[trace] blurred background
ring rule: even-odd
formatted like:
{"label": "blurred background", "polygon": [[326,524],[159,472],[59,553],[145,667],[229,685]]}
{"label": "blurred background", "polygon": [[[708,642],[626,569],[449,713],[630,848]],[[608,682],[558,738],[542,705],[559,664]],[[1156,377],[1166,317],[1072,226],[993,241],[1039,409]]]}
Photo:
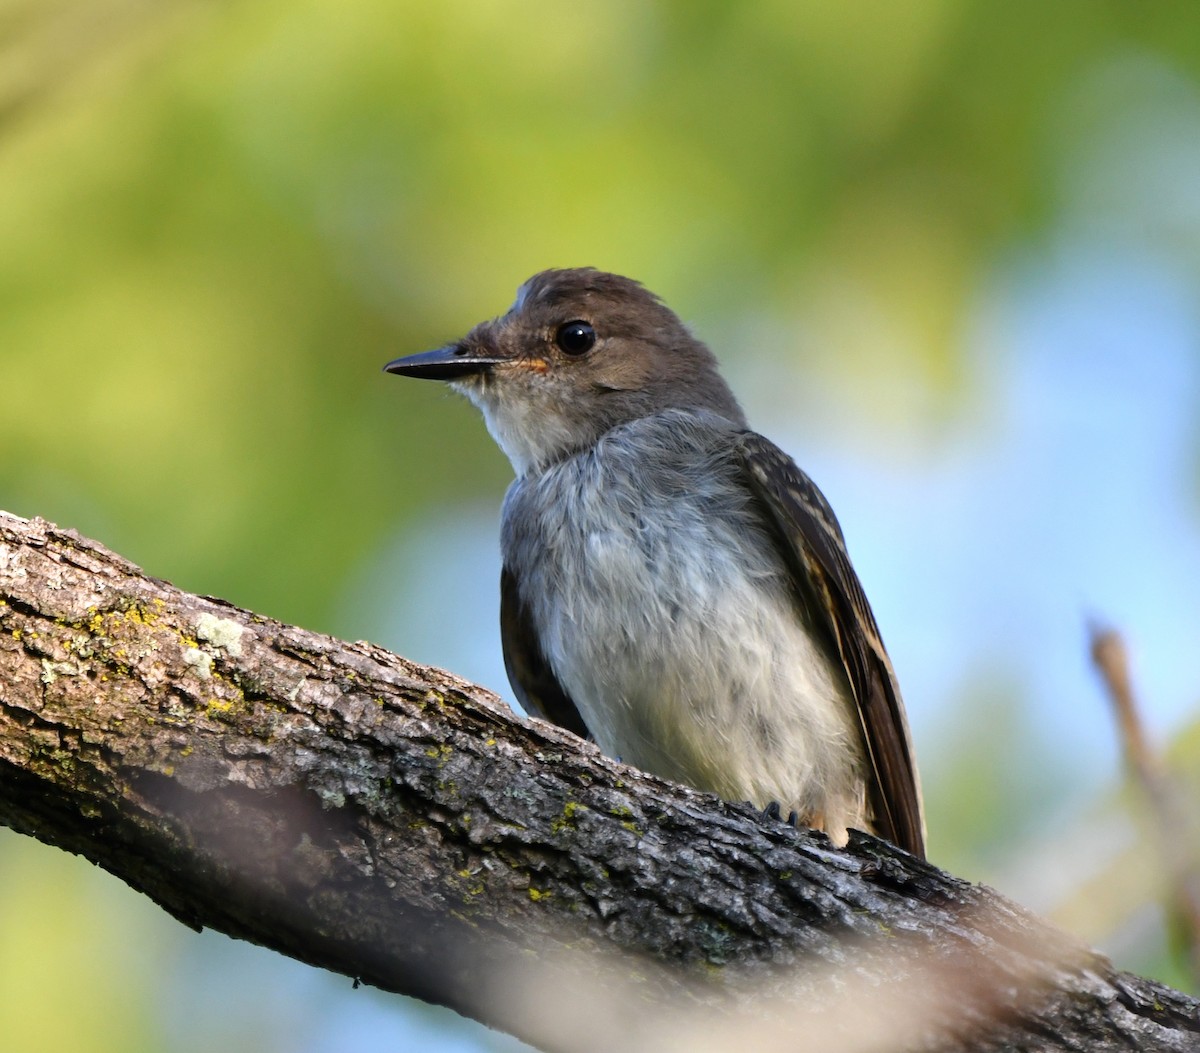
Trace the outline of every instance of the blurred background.
{"label": "blurred background", "polygon": [[[498,509],[511,471],[470,406],[439,387],[383,375],[387,359],[436,345],[507,308],[520,281],[546,266],[595,265],[642,279],[714,347],[752,422],[807,468],[837,509],[905,690],[925,780],[932,861],[1045,912],[1128,967],[1195,990],[1165,936],[1162,871],[1139,794],[1127,786],[1108,704],[1087,659],[1088,619],[1117,625],[1128,639],[1149,732],[1195,804],[1200,683],[1200,8],[1185,2],[913,0],[900,5],[785,3],[246,0],[236,5],[139,0],[2,0],[0,13],[0,508],[79,529],[175,584],[346,639],[365,638],[479,681],[510,699],[497,639]],[[519,1050],[519,1044],[445,1012],[368,990],[215,934],[196,935],[90,864],[0,830],[0,1015],[8,1048],[31,1050]]]}

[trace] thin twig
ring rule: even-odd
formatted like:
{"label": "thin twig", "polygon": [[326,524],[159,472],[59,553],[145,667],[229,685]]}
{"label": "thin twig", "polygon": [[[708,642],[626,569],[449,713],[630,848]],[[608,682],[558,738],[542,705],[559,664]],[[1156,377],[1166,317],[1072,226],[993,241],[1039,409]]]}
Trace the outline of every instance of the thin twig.
{"label": "thin twig", "polygon": [[1111,628],[1093,624],[1089,628],[1092,659],[1111,701],[1127,768],[1141,789],[1147,802],[1167,874],[1167,905],[1169,925],[1180,955],[1186,962],[1194,983],[1200,984],[1200,875],[1190,834],[1193,828],[1180,805],[1176,789],[1166,771],[1160,755],[1150,744],[1133,687],[1126,644],[1120,634]]}

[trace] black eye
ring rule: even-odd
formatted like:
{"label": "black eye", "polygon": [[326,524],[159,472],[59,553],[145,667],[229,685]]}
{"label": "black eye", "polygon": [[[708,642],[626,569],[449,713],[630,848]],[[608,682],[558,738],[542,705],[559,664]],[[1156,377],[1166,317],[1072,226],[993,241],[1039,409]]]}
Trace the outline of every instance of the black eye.
{"label": "black eye", "polygon": [[558,347],[565,353],[569,355],[582,355],[591,349],[596,341],[596,335],[593,327],[588,323],[579,319],[562,324],[556,332],[555,341]]}

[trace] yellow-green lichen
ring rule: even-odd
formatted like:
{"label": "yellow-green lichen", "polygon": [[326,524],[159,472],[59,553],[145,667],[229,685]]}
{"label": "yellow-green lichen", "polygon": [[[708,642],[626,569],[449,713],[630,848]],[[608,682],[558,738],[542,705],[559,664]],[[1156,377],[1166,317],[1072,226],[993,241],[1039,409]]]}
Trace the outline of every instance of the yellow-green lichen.
{"label": "yellow-green lichen", "polygon": [[557,834],[569,829],[576,829],[576,815],[582,806],[574,801],[566,801],[561,815],[552,820],[551,827],[551,832]]}
{"label": "yellow-green lichen", "polygon": [[54,749],[48,752],[48,759],[58,767],[63,772],[68,774],[74,772],[76,765],[76,756],[70,751],[62,749]]}
{"label": "yellow-green lichen", "polygon": [[137,625],[152,626],[156,625],[159,614],[135,603],[131,603],[120,612],[120,616],[127,622]]}
{"label": "yellow-green lichen", "polygon": [[205,710],[207,716],[212,717],[222,714],[228,713],[234,707],[235,701],[212,698],[206,703]]}
{"label": "yellow-green lichen", "polygon": [[618,806],[610,810],[610,814],[617,818],[622,820],[621,824],[622,828],[638,837],[643,837],[645,832],[634,822],[632,818],[634,814],[631,808],[627,806]]}
{"label": "yellow-green lichen", "polygon": [[475,897],[483,894],[486,888],[482,879],[478,876],[480,872],[467,869],[462,869],[457,872],[457,876],[465,882],[469,882],[462,891],[469,897]]}
{"label": "yellow-green lichen", "polygon": [[535,903],[552,898],[553,892],[549,890],[540,890],[533,887],[529,887],[528,894],[531,901]]}
{"label": "yellow-green lichen", "polygon": [[159,626],[161,609],[166,605],[156,598],[154,609],[129,601],[116,610],[100,611],[91,606],[83,619],[75,621],[60,620],[61,624],[85,634],[63,642],[65,649],[84,658],[100,657],[120,676],[129,676],[132,661],[143,658],[159,649],[159,641],[144,629]]}

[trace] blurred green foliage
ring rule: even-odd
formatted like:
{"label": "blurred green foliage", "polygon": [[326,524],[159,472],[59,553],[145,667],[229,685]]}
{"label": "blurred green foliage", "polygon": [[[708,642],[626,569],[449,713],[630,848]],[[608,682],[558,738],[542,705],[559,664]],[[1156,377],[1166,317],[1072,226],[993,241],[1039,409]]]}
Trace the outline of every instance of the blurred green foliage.
{"label": "blurred green foliage", "polygon": [[[960,335],[975,289],[1000,252],[1039,233],[1061,207],[1054,172],[1072,129],[1095,116],[1066,106],[1082,77],[1125,55],[1147,54],[1190,77],[1200,71],[1198,10],[1187,2],[910,0],[907,4],[465,0],[442,5],[356,0],[253,0],[229,5],[135,0],[7,0],[0,16],[0,507],[78,528],[177,584],[311,627],[339,632],[336,601],[348,578],[390,536],[440,505],[504,488],[509,470],[468,407],[379,373],[384,360],[455,337],[487,310],[501,311],[519,282],[543,266],[591,264],[637,276],[706,332],[754,314],[781,320],[757,354],[851,386],[862,429],[901,429],[891,395],[899,376],[945,408],[967,399]],[[9,836],[0,839],[0,1016],[7,1030],[56,1008],[57,1035],[9,1041],[14,1049],[180,1048],[144,1021],[156,997],[149,955],[169,953],[176,929],[143,921],[150,906],[48,850]],[[1005,840],[997,816],[1013,804],[996,766],[975,765],[963,745],[945,776],[968,815],[934,802],[930,811],[960,831],[964,868]]]}

